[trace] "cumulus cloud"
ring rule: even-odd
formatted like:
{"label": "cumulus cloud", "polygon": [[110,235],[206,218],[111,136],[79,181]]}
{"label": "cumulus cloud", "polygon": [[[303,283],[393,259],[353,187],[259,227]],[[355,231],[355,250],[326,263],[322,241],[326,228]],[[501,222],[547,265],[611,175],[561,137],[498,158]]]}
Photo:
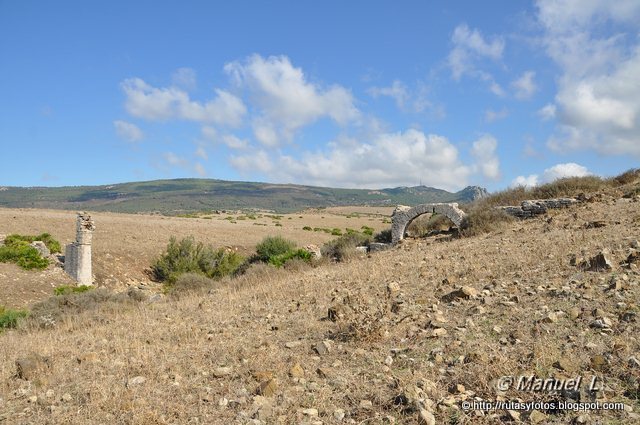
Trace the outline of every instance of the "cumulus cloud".
{"label": "cumulus cloud", "polygon": [[196,86],[196,73],[194,69],[184,67],[177,69],[172,76],[173,85],[179,87],[189,90],[193,90]]}
{"label": "cumulus cloud", "polygon": [[476,168],[479,170],[483,177],[493,180],[498,180],[500,177],[500,163],[496,153],[497,141],[492,135],[484,135],[473,143],[471,151],[472,155],[476,160]]}
{"label": "cumulus cloud", "polygon": [[257,170],[267,174],[271,180],[283,182],[296,182],[339,187],[352,187],[377,188],[394,186],[415,185],[420,179],[427,185],[448,189],[459,189],[465,186],[473,170],[470,166],[463,164],[459,157],[458,149],[444,137],[431,134],[427,135],[420,131],[411,129],[404,132],[379,134],[371,142],[363,143],[351,138],[343,138],[329,144],[325,151],[305,152],[299,159],[289,155],[276,155],[270,156],[264,151],[260,151],[256,154],[232,157],[231,161],[235,168],[244,173],[251,173]]}
{"label": "cumulus cloud", "polygon": [[491,109],[487,109],[485,112],[485,117],[484,117],[486,122],[491,123],[495,121],[503,119],[507,117],[509,113],[507,109],[503,107],[503,109],[496,111],[495,111]]}
{"label": "cumulus cloud", "polygon": [[461,24],[456,27],[452,36],[451,40],[454,46],[448,57],[448,64],[451,69],[452,76],[455,80],[459,80],[463,75],[467,74],[474,75],[478,74],[477,65],[477,61],[484,58],[495,60],[501,59],[505,45],[503,38],[493,38],[490,42],[476,29],[471,30],[466,24]]}
{"label": "cumulus cloud", "polygon": [[144,134],[140,128],[134,124],[121,120],[117,120],[113,122],[117,136],[127,141],[132,142],[136,142],[141,140],[144,138]]}
{"label": "cumulus cloud", "polygon": [[561,68],[562,74],[558,81],[558,90],[554,104],[558,126],[555,133],[548,141],[548,145],[552,150],[561,151],[591,149],[603,154],[628,154],[640,156],[640,144],[637,139],[640,132],[640,43],[637,37],[637,23],[640,19],[640,2],[629,0],[611,2],[603,0],[593,0],[585,2],[540,0],[537,4],[539,21],[544,29],[544,42],[547,53]]}
{"label": "cumulus cloud", "polygon": [[215,89],[216,97],[204,103],[191,100],[187,92],[177,87],[157,88],[150,85],[140,78],[132,78],[124,81],[121,86],[126,96],[125,109],[133,116],[150,120],[164,121],[172,119],[177,119],[232,126],[238,126],[247,110],[242,100],[229,92],[219,89]]}
{"label": "cumulus cloud", "polygon": [[390,87],[370,87],[367,91],[372,97],[377,98],[381,96],[385,96],[390,97],[395,100],[396,104],[399,109],[405,109],[409,98],[408,88],[405,84],[398,80],[394,80]]}
{"label": "cumulus cloud", "polygon": [[322,118],[326,117],[341,125],[345,125],[359,118],[360,114],[354,103],[353,97],[350,91],[339,85],[325,87],[309,82],[301,68],[294,67],[287,56],[272,56],[265,58],[259,55],[252,55],[244,61],[237,61],[226,64],[225,69],[238,86],[249,91],[253,104],[259,108],[260,116],[254,122],[254,132],[257,140],[270,147],[284,141],[291,141],[297,130]]}
{"label": "cumulus cloud", "polygon": [[399,80],[394,80],[390,86],[384,87],[373,86],[368,89],[367,93],[374,98],[385,97],[389,97],[393,99],[399,109],[405,112],[421,113],[428,110],[440,118],[444,113],[441,108],[433,104],[428,98],[429,87],[422,82],[418,82],[414,89],[410,89],[406,84]]}
{"label": "cumulus cloud", "polygon": [[511,183],[511,187],[516,187],[520,186],[527,187],[533,187],[538,185],[539,183],[539,176],[535,174],[532,175],[526,176],[519,176],[514,179]]}
{"label": "cumulus cloud", "polygon": [[518,99],[523,100],[531,98],[537,90],[536,84],[534,80],[535,76],[535,71],[525,71],[521,77],[513,81],[511,84],[515,91],[515,97]]}
{"label": "cumulus cloud", "polygon": [[544,121],[550,120],[555,118],[557,109],[556,105],[552,104],[547,104],[539,110],[538,109],[538,114],[542,119]]}
{"label": "cumulus cloud", "polygon": [[561,163],[545,169],[541,177],[535,173],[528,176],[519,176],[514,179],[511,184],[512,187],[519,186],[531,187],[546,183],[552,182],[560,178],[573,177],[584,177],[592,174],[587,168],[581,165],[574,163]]}

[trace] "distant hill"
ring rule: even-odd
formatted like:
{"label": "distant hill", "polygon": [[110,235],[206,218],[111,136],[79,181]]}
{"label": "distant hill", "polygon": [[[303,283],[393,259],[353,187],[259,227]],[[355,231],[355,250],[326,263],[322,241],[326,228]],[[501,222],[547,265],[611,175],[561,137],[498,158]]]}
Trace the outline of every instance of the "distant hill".
{"label": "distant hill", "polygon": [[401,204],[410,205],[433,202],[469,202],[488,194],[485,189],[475,186],[470,186],[456,193],[424,186],[391,188],[378,190],[329,188],[297,185],[229,181],[209,179],[175,179],[127,183],[99,186],[47,187],[0,187],[0,207],[21,208],[42,208],[105,211],[134,213],[141,212],[157,212],[165,214],[175,214],[195,211],[233,209],[256,209],[289,212],[311,207],[322,207],[352,205],[391,205]]}

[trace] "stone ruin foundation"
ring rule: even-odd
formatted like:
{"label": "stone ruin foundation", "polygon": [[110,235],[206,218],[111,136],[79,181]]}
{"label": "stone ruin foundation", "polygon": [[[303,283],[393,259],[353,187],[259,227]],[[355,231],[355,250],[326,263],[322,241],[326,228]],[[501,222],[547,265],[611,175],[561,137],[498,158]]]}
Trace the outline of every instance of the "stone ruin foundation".
{"label": "stone ruin foundation", "polygon": [[79,285],[85,285],[89,286],[93,284],[91,256],[92,233],[95,229],[94,223],[89,214],[83,212],[77,214],[76,229],[76,241],[65,246],[65,259],[64,268],[65,272],[78,282]]}
{"label": "stone ruin foundation", "polygon": [[394,211],[392,217],[392,243],[395,244],[404,238],[405,231],[408,226],[414,219],[423,214],[433,214],[437,213],[448,217],[456,226],[460,226],[466,214],[459,209],[457,203],[430,203],[428,204],[421,204],[414,207],[398,205]]}

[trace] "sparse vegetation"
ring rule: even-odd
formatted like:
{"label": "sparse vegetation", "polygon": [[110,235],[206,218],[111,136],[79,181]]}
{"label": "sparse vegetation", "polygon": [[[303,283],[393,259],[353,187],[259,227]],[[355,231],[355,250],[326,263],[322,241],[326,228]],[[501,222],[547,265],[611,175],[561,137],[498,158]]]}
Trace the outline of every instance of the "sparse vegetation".
{"label": "sparse vegetation", "polygon": [[312,231],[313,229],[309,226],[305,226],[304,225],[303,230],[308,231]]}
{"label": "sparse vegetation", "polygon": [[328,242],[324,244],[321,249],[322,255],[327,257],[335,261],[344,261],[355,255],[355,246],[366,246],[371,242],[371,238],[369,235],[365,235],[361,233],[350,233]]}
{"label": "sparse vegetation", "polygon": [[392,234],[391,229],[386,229],[374,235],[374,241],[380,243],[391,243],[392,241]]}
{"label": "sparse vegetation", "polygon": [[155,278],[170,285],[175,283],[177,278],[183,273],[198,273],[210,278],[217,279],[234,273],[245,260],[242,256],[232,251],[228,251],[223,248],[215,249],[200,242],[196,242],[193,237],[188,237],[178,241],[172,236],[164,254],[152,264],[152,271]]}
{"label": "sparse vegetation", "polygon": [[28,311],[24,310],[7,309],[3,306],[0,306],[0,333],[4,329],[11,328],[15,328],[20,320],[28,316]]}
{"label": "sparse vegetation", "polygon": [[58,296],[71,294],[74,293],[82,293],[94,289],[93,286],[83,285],[76,286],[66,285],[62,285],[54,288],[54,295]]}
{"label": "sparse vegetation", "polygon": [[302,260],[307,262],[311,261],[311,253],[306,250],[302,249],[294,249],[286,252],[282,254],[276,255],[269,258],[268,263],[276,267],[282,267],[286,263],[291,260],[296,259]]}
{"label": "sparse vegetation", "polygon": [[5,245],[9,245],[14,244],[20,241],[30,243],[36,241],[42,241],[47,247],[51,253],[61,253],[61,247],[60,243],[56,240],[48,233],[43,233],[38,235],[33,236],[13,234],[9,235],[5,238]]}
{"label": "sparse vegetation", "polygon": [[37,249],[30,245],[29,242],[19,239],[15,239],[9,240],[5,240],[5,244],[0,247],[0,262],[11,262],[15,263],[22,268],[26,270],[30,270],[34,269],[39,270],[45,269],[49,264],[49,260],[41,256]]}
{"label": "sparse vegetation", "polygon": [[256,247],[256,254],[260,261],[267,262],[273,257],[285,254],[296,249],[296,243],[280,236],[268,236],[261,241]]}

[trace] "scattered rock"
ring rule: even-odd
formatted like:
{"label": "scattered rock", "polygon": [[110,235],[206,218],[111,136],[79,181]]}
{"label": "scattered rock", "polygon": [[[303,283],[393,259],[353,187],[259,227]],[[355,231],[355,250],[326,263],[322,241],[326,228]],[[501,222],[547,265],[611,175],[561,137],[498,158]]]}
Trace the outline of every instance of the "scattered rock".
{"label": "scattered rock", "polygon": [[369,410],[373,408],[373,404],[372,401],[368,400],[360,400],[359,407],[362,409]]}
{"label": "scattered rock", "polygon": [[315,245],[311,244],[304,246],[303,249],[308,252],[312,255],[312,258],[319,259],[322,257],[321,251],[319,247]]}
{"label": "scattered rock", "polygon": [[479,293],[476,289],[468,286],[463,286],[458,289],[451,292],[442,297],[443,302],[448,302],[453,301],[459,299],[465,299],[476,298]]}
{"label": "scattered rock", "polygon": [[592,221],[586,222],[583,226],[583,228],[588,229],[598,228],[605,227],[607,223],[605,221],[601,220],[594,220],[596,221]]}
{"label": "scattered rock", "polygon": [[396,294],[400,291],[400,285],[396,282],[390,282],[387,286],[387,293],[390,297],[395,295]]}
{"label": "scattered rock", "polygon": [[612,270],[612,264],[606,252],[602,251],[587,261],[583,261],[580,265],[583,270],[588,271],[600,272],[604,271],[608,271]]}
{"label": "scattered rock", "polygon": [[127,380],[126,386],[128,387],[132,387],[141,385],[145,383],[147,379],[145,377],[141,376],[137,376]]}
{"label": "scattered rock", "polygon": [[305,374],[304,370],[300,364],[299,363],[295,363],[290,369],[289,371],[289,375],[293,378],[303,378]]}
{"label": "scattered rock", "polygon": [[292,341],[290,342],[286,342],[285,345],[286,348],[291,349],[295,348],[303,344],[302,343],[301,341]]}
{"label": "scattered rock", "polygon": [[15,361],[17,372],[17,376],[18,378],[30,381],[36,378],[43,373],[49,370],[51,366],[49,358],[34,353],[26,357],[20,358]]}
{"label": "scattered rock", "polygon": [[328,354],[331,350],[331,345],[330,341],[326,340],[325,340],[318,343],[314,346],[314,349],[320,356]]}
{"label": "scattered rock", "polygon": [[36,249],[40,255],[41,256],[46,258],[47,257],[51,254],[50,251],[46,245],[43,241],[32,241],[30,245]]}
{"label": "scattered rock", "polygon": [[214,369],[213,374],[214,377],[219,378],[227,376],[231,374],[233,370],[232,367],[219,367]]}
{"label": "scattered rock", "polygon": [[422,425],[435,425],[436,421],[434,415],[430,412],[425,409],[419,409],[418,423]]}
{"label": "scattered rock", "polygon": [[383,251],[391,248],[393,246],[390,244],[375,242],[371,242],[369,245],[369,252],[374,252]]}
{"label": "scattered rock", "polygon": [[336,421],[341,422],[345,417],[345,411],[342,409],[337,409],[333,412],[333,416]]}
{"label": "scattered rock", "polygon": [[318,416],[318,410],[314,408],[306,408],[301,410],[301,413],[306,416]]}
{"label": "scattered rock", "polygon": [[269,380],[262,382],[257,388],[255,392],[258,396],[259,395],[266,397],[272,397],[277,392],[278,388],[278,384],[276,379],[269,379]]}
{"label": "scattered rock", "polygon": [[366,246],[359,246],[355,247],[356,252],[362,254],[367,254],[368,250],[368,247]]}
{"label": "scattered rock", "polygon": [[609,362],[607,358],[602,355],[596,355],[591,358],[591,369],[595,370],[596,371],[603,371],[607,369],[609,364]]}
{"label": "scattered rock", "polygon": [[547,416],[543,413],[537,410],[533,410],[529,415],[529,419],[530,423],[534,424],[538,424],[546,422],[547,418]]}

